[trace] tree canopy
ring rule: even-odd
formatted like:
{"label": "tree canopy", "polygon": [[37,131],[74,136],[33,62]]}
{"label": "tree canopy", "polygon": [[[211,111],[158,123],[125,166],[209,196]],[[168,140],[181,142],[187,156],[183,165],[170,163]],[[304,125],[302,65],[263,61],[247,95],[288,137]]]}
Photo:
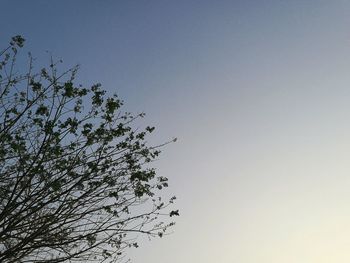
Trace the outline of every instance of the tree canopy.
{"label": "tree canopy", "polygon": [[58,62],[52,60],[49,66],[36,72],[30,55],[28,67],[23,74],[17,69],[16,60],[19,49],[23,46],[24,40],[21,36],[15,36],[5,50],[0,50],[0,262],[114,262],[122,257],[125,247],[138,246],[136,238],[138,234],[161,237],[173,223],[166,218],[178,215],[178,210],[170,210],[168,205],[174,202],[175,196],[164,202],[160,196],[161,190],[168,186],[168,178],[157,175],[151,164],[158,156],[163,145],[149,146],[146,140],[149,133],[154,132],[154,127],[148,126],[141,130],[134,126],[138,119],[144,117],[143,113],[135,115],[122,111],[123,102],[115,95],[108,97],[106,92],[99,83],[87,88],[74,83],[78,66],[61,73],[57,68]]}

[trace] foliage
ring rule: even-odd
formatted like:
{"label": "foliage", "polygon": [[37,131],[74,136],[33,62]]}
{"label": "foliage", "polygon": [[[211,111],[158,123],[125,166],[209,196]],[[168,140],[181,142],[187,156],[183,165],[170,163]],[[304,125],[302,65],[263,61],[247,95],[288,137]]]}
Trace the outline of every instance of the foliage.
{"label": "foliage", "polygon": [[99,84],[86,88],[74,84],[77,67],[58,74],[57,63],[52,62],[47,69],[43,69],[38,73],[33,73],[33,58],[29,56],[29,72],[21,76],[16,69],[16,59],[19,48],[23,46],[24,40],[21,36],[15,36],[7,48],[0,52],[0,228],[0,262],[113,262],[119,259],[125,247],[136,246],[135,234],[141,233],[151,236],[161,236],[172,223],[160,222],[159,215],[178,216],[178,211],[168,211],[166,207],[174,201],[175,197],[164,203],[159,195],[159,190],[168,186],[167,178],[156,175],[155,170],[148,165],[160,154],[159,146],[151,147],[146,144],[146,136],[153,131],[154,127],[147,127],[142,131],[133,128],[133,122],[145,114],[134,115],[121,112],[122,101],[115,95],[106,99],[106,93]]}

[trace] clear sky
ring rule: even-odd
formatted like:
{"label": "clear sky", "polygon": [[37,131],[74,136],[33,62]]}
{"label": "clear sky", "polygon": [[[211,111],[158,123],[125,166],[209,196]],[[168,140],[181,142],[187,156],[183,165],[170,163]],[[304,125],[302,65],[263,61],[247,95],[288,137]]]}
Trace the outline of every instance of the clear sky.
{"label": "clear sky", "polygon": [[350,263],[350,2],[343,0],[321,0],[191,1],[150,0],[140,1],[28,1],[4,0],[0,7],[0,46],[5,46],[11,36],[21,34],[27,39],[26,46],[41,62],[47,59],[46,49],[56,57],[63,59],[66,67],[81,63],[79,79],[84,85],[99,82],[111,92],[116,92],[125,100],[127,109],[135,112],[146,111],[146,121],[158,128],[156,143],[178,136],[178,142],[167,147],[156,165],[162,175],[169,177],[171,185],[168,191],[178,196],[177,206],[181,213],[172,234],[160,240],[144,241],[140,248],[130,250],[129,255],[134,262],[153,263],[282,263]]}

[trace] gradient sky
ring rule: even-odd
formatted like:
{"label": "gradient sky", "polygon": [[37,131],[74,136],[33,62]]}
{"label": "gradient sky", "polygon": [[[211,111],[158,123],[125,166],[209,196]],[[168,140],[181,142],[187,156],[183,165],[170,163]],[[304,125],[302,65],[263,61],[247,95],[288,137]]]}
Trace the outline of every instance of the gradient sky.
{"label": "gradient sky", "polygon": [[81,63],[79,79],[83,84],[102,83],[105,89],[119,94],[125,101],[128,109],[135,112],[146,111],[146,121],[159,129],[153,141],[160,142],[178,136],[178,142],[167,147],[157,164],[160,174],[169,177],[171,185],[168,191],[177,195],[181,214],[172,234],[160,240],[143,240],[140,248],[130,250],[129,255],[134,262],[153,263],[311,263],[350,263],[350,0],[323,0],[190,1],[154,1],[26,1],[6,0],[1,2],[0,21],[0,41],[3,48],[11,36],[21,34],[27,39],[25,51],[31,51],[40,63],[48,58],[47,50],[57,58],[62,58],[66,67]]}

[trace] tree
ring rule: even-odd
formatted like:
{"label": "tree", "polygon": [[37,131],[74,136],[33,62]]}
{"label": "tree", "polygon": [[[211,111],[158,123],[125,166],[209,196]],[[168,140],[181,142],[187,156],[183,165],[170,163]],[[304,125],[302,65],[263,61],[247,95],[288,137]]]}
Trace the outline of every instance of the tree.
{"label": "tree", "polygon": [[17,73],[16,62],[18,50],[23,46],[24,40],[21,36],[15,36],[7,48],[0,52],[0,246],[0,262],[114,262],[120,258],[124,249],[131,246],[138,247],[135,233],[161,237],[173,222],[161,222],[161,215],[173,216],[178,215],[178,211],[169,211],[168,205],[173,203],[174,197],[164,203],[158,192],[168,186],[167,177],[158,176],[150,164],[160,153],[159,148],[165,145],[148,146],[146,136],[153,131],[155,127],[147,127],[140,132],[134,126],[134,122],[145,114],[132,115],[121,111],[122,101],[115,95],[108,97],[99,83],[88,88],[73,84],[78,69],[75,67],[59,74],[56,63],[51,59],[51,65],[34,74],[33,59],[29,55],[29,71],[25,74]]}

